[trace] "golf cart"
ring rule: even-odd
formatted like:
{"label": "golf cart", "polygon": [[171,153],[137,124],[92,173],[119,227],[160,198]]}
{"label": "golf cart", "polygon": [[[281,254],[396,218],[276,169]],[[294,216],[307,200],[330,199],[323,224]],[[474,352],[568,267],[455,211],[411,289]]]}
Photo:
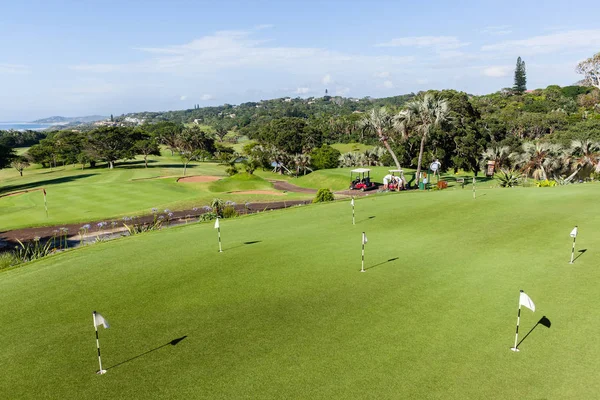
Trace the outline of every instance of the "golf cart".
{"label": "golf cart", "polygon": [[371,182],[370,177],[370,169],[363,168],[359,168],[351,171],[351,182],[350,189],[354,190],[369,191],[367,190],[377,189],[377,183]]}
{"label": "golf cart", "polygon": [[389,174],[384,178],[384,185],[387,185],[387,190],[395,190],[397,191],[405,189],[406,184],[403,172],[403,170],[395,169],[391,169],[393,170],[388,170]]}

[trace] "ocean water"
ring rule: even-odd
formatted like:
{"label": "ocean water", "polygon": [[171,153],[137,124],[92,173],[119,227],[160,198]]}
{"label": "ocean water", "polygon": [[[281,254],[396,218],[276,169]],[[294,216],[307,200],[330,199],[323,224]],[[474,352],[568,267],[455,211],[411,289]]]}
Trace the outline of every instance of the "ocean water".
{"label": "ocean water", "polygon": [[0,130],[41,130],[46,129],[52,126],[52,124],[38,124],[26,122],[0,122]]}

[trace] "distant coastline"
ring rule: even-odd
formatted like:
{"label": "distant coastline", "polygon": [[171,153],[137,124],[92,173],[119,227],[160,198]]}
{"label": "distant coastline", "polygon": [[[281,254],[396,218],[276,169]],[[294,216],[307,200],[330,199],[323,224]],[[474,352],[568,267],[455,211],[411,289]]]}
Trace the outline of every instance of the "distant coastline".
{"label": "distant coastline", "polygon": [[30,130],[44,130],[60,124],[53,123],[55,124],[48,123],[42,124],[43,123],[21,122],[0,122],[0,130],[17,130],[21,131]]}

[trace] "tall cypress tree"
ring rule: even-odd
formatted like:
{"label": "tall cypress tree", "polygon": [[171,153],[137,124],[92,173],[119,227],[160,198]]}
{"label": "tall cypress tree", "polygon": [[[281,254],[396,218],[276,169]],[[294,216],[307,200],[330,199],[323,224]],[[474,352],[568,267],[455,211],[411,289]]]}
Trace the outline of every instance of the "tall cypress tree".
{"label": "tall cypress tree", "polygon": [[518,56],[514,77],[514,84],[513,89],[515,92],[522,93],[526,91],[526,81],[527,83],[526,75],[526,71],[525,62]]}

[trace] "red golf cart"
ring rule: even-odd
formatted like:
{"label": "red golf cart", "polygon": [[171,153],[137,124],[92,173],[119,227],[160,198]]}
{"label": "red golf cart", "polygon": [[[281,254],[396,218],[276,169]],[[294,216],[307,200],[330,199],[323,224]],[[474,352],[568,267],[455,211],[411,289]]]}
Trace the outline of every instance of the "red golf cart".
{"label": "red golf cart", "polygon": [[377,189],[378,185],[374,182],[371,181],[370,176],[370,169],[363,168],[359,168],[351,171],[351,182],[350,189],[355,190],[367,191],[370,190]]}

